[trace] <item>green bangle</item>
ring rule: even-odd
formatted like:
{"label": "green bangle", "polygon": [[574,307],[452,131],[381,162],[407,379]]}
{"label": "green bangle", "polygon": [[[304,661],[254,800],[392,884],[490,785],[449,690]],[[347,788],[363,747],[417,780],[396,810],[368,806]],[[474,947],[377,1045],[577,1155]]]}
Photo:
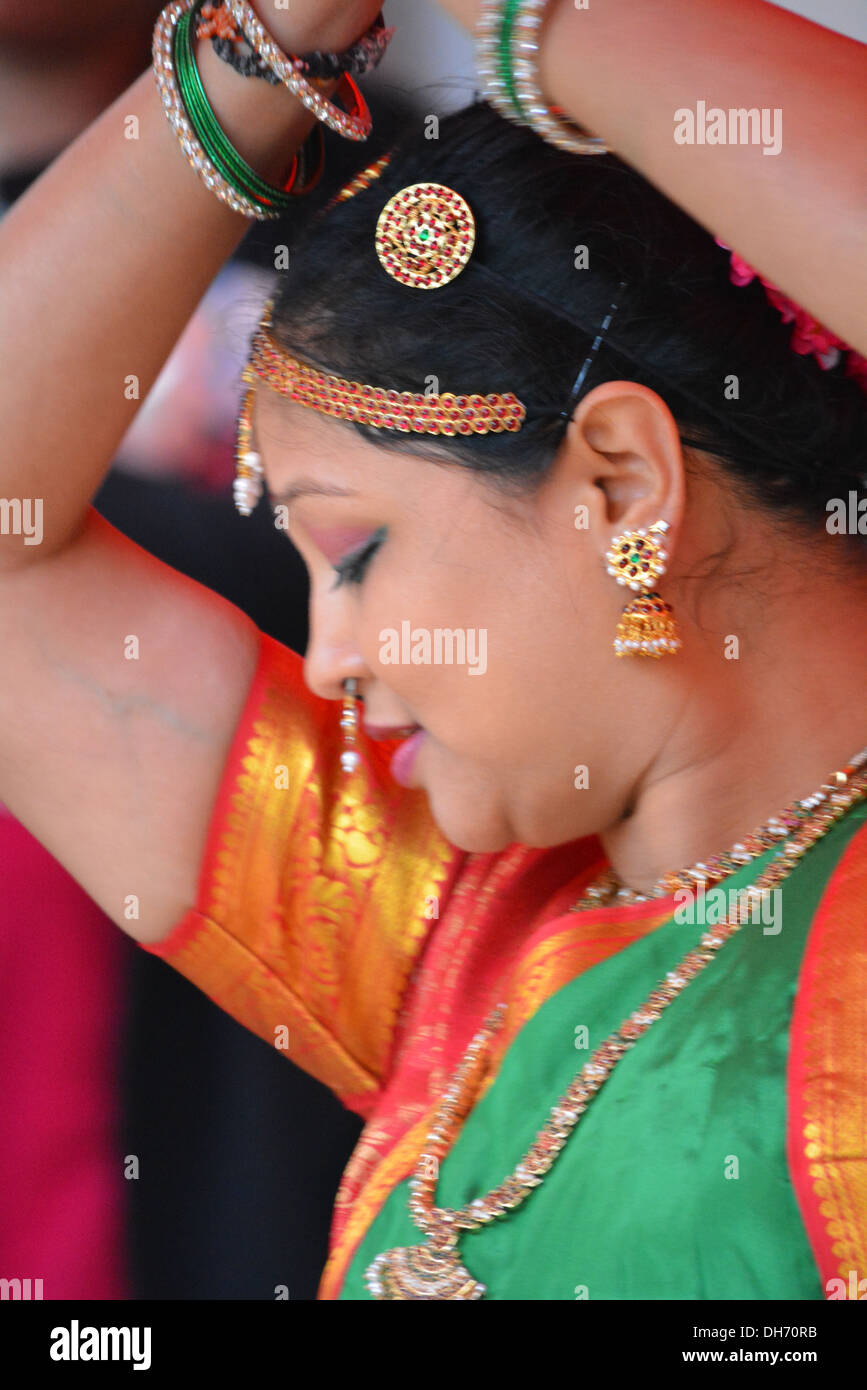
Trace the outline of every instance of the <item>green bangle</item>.
{"label": "green bangle", "polygon": [[504,85],[515,114],[519,119],[527,120],[527,113],[521,103],[517,92],[512,64],[512,37],[516,12],[522,0],[506,0],[500,15],[500,26],[497,51],[497,70]]}
{"label": "green bangle", "polygon": [[266,212],[285,211],[291,204],[290,194],[283,189],[270,185],[257,174],[228,140],[214,115],[202,83],[195,60],[192,27],[204,0],[197,0],[193,7],[182,15],[177,22],[173,55],[179,91],[192,126],[208,157],[218,171],[234,190]]}
{"label": "green bangle", "polygon": [[537,63],[539,47],[539,30],[551,0],[483,0],[475,29],[477,70],[482,80],[482,95],[505,118],[528,127],[556,148],[579,154],[602,154],[608,151],[602,138],[591,134],[566,117],[559,108],[548,103],[538,84]]}

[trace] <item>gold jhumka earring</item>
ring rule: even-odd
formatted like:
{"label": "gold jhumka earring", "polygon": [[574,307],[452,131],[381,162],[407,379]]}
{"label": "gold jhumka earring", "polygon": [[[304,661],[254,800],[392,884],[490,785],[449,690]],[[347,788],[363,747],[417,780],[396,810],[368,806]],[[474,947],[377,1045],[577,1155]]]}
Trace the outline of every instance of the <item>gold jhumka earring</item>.
{"label": "gold jhumka earring", "polygon": [[628,530],[615,537],[605,557],[607,572],[620,584],[628,587],[641,595],[626,604],[619,620],[613,645],[616,656],[637,655],[658,658],[678,651],[682,645],[671,607],[655,589],[656,580],[665,572],[668,553],[664,546],[665,534],[670,530],[668,521],[660,520],[648,529]]}

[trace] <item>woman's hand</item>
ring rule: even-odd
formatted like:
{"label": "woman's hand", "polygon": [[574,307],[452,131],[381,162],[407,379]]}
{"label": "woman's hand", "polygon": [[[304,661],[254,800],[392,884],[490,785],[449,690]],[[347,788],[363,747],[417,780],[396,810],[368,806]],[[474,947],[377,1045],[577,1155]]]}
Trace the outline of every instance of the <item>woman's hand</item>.
{"label": "woman's hand", "polygon": [[288,8],[277,8],[274,0],[251,0],[252,7],[268,33],[285,52],[300,54],[316,51],[340,52],[351,46],[371,25],[382,7],[382,0],[288,0]]}
{"label": "woman's hand", "polygon": [[[572,0],[550,0],[540,31],[539,80],[543,93],[727,245],[857,351],[867,356],[867,332],[863,310],[867,297],[862,227],[863,133],[867,112],[864,78],[864,45],[762,0],[683,0],[606,0],[578,10]],[[748,143],[681,145],[673,139],[677,111],[696,108],[698,100],[723,110],[749,108],[781,113],[781,140],[778,154]],[[480,0],[439,0],[440,7],[470,31],[480,11]]]}

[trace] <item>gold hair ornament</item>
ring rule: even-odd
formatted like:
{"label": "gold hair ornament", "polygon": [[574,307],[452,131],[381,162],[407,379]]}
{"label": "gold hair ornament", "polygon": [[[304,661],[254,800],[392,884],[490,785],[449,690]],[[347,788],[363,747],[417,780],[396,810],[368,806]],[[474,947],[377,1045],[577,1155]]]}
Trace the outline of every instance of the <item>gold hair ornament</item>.
{"label": "gold hair ornament", "polygon": [[437,435],[480,434],[518,431],[526,415],[526,407],[511,393],[457,395],[450,393],[414,393],[380,388],[323,372],[285,351],[268,332],[273,301],[269,301],[259,327],[253,337],[250,358],[241,378],[252,387],[261,381],[291,400],[337,418],[377,428]]}
{"label": "gold hair ornament", "polygon": [[441,184],[417,183],[403,188],[394,194],[383,207],[377,223],[375,238],[377,256],[387,273],[402,284],[419,289],[437,289],[448,283],[461,273],[471,257],[475,241],[475,221],[469,205],[455,190]]}
{"label": "gold hair ornament", "polygon": [[390,162],[393,153],[389,151],[363,169],[341,188],[326,207],[326,212],[337,203],[347,201],[371,185],[374,181],[380,177]]}

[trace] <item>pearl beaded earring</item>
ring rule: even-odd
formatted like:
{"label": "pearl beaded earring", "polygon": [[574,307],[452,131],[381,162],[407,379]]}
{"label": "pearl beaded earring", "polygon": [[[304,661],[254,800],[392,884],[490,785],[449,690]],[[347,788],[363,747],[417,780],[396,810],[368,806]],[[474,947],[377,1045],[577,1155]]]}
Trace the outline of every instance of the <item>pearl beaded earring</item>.
{"label": "pearl beaded earring", "polygon": [[356,678],[348,678],[343,681],[344,697],[340,726],[344,732],[344,748],[340,755],[340,764],[344,772],[350,773],[356,770],[360,762],[360,755],[354,746],[359,722],[358,709],[359,700],[358,693],[358,682]]}

